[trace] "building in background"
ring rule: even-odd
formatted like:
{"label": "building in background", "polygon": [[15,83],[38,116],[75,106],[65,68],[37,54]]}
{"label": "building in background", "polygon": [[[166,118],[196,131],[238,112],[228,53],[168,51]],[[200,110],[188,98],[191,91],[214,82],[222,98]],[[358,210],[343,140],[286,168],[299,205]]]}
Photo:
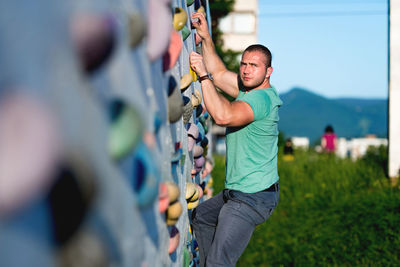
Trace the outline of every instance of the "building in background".
{"label": "building in background", "polygon": [[338,138],[338,143],[336,151],[336,155],[341,158],[345,158],[349,157],[353,160],[356,160],[364,156],[367,152],[369,147],[373,147],[386,146],[388,145],[388,139],[384,138],[378,138],[374,135],[368,135],[363,138],[354,138],[347,140],[344,138]]}
{"label": "building in background", "polygon": [[351,159],[354,160],[358,159],[365,155],[369,147],[372,147],[387,146],[388,142],[389,141],[385,138],[377,138],[374,136],[367,136],[364,138],[354,138],[347,142],[347,150],[350,151],[346,154],[350,154]]}
{"label": "building in background", "polygon": [[297,149],[300,148],[306,150],[309,148],[309,143],[310,145],[309,138],[305,137],[299,137],[293,136],[295,137],[291,137],[292,143],[293,143],[293,147]]}
{"label": "building in background", "polygon": [[[338,157],[343,158],[349,157],[350,155],[348,141],[345,139],[347,138],[340,137],[337,141],[337,147],[335,152]],[[322,151],[322,148],[319,149]]]}
{"label": "building in background", "polygon": [[224,48],[226,49],[230,49],[234,51],[242,51],[250,45],[258,42],[257,34],[258,14],[258,0],[236,0],[233,11],[228,15],[220,21],[219,28],[223,32]]}

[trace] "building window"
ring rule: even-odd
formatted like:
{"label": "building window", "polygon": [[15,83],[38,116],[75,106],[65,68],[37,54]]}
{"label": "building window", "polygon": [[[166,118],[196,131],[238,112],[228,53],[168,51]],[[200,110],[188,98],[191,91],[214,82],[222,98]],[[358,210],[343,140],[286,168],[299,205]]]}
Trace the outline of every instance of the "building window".
{"label": "building window", "polygon": [[242,34],[251,34],[256,32],[256,18],[254,13],[233,13],[222,19],[221,20],[219,26],[221,30],[223,33]]}

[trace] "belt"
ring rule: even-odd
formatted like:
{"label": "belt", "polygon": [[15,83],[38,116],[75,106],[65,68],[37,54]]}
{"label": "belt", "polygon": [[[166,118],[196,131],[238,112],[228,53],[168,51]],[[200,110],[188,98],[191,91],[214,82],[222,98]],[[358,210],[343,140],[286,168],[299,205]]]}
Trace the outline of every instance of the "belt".
{"label": "belt", "polygon": [[279,186],[278,182],[274,184],[267,188],[261,191],[264,192],[274,192],[279,190]]}

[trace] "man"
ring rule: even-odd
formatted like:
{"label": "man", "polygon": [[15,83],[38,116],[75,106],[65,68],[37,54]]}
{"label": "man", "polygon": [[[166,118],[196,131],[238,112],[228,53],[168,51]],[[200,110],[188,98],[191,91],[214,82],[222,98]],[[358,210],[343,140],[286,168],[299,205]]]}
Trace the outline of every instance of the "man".
{"label": "man", "polygon": [[[256,226],[267,220],[276,206],[279,198],[277,165],[278,109],[282,103],[275,89],[271,87],[269,80],[273,70],[271,66],[271,53],[267,48],[261,45],[254,45],[247,48],[243,53],[240,67],[240,75],[228,71],[216,53],[214,45],[208,31],[208,26],[204,15],[196,12],[192,17],[194,26],[202,42],[202,55],[192,52],[190,56],[190,63],[192,68],[198,75],[201,83],[204,102],[209,113],[218,125],[226,126],[226,170],[225,189],[217,195],[199,205],[193,212],[192,223],[195,236],[199,246],[200,260],[200,265],[209,267],[216,266],[234,266],[246,247]],[[215,86],[234,98],[234,102],[229,102],[226,98],[217,92]],[[208,74],[213,76],[213,82]]]}

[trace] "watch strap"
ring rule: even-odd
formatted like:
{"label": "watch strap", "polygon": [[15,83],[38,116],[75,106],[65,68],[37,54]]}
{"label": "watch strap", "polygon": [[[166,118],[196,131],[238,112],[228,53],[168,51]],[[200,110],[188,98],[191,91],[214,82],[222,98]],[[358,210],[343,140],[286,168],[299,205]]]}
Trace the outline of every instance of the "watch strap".
{"label": "watch strap", "polygon": [[208,74],[200,77],[199,78],[199,82],[203,82],[202,81],[207,79],[211,80]]}

